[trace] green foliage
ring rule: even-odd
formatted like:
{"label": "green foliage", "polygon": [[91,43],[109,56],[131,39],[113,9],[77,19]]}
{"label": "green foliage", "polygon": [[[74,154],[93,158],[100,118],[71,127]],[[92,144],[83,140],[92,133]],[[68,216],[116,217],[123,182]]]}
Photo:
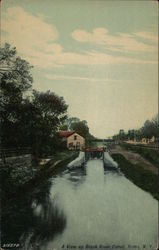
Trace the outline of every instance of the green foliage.
{"label": "green foliage", "polygon": [[11,48],[9,44],[5,44],[4,48],[0,48],[0,60],[1,64],[0,71],[0,85],[1,89],[0,102],[1,128],[1,143],[3,147],[21,147],[28,146],[32,148],[34,154],[38,157],[47,154],[51,154],[60,146],[58,137],[56,132],[66,118],[67,106],[63,98],[58,96],[54,93],[49,91],[45,92],[39,92],[35,90],[32,91],[32,98],[24,97],[24,93],[31,88],[33,80],[30,70],[32,68],[28,62],[17,56],[16,48]]}
{"label": "green foliage", "polygon": [[73,130],[72,125],[72,124],[80,122],[80,119],[76,117],[70,117],[66,120],[65,124],[67,125],[67,128],[71,130],[72,128]]}
{"label": "green foliage", "polygon": [[143,138],[147,138],[151,139],[154,135],[157,139],[159,136],[159,122],[158,115],[157,115],[150,121],[151,120],[146,120],[144,124],[140,129],[136,130],[132,129],[133,130],[128,130],[128,133],[124,132],[124,130],[120,130],[119,133],[113,136],[113,139],[118,140],[122,140],[120,141],[127,140],[132,140],[137,139],[135,140],[139,141]]}
{"label": "green foliage", "polygon": [[125,175],[125,176],[129,179],[135,184],[144,190],[151,193],[152,195],[155,199],[159,199],[158,194],[158,183],[159,179],[158,176],[147,170],[143,169],[143,167],[141,166],[135,165],[126,160],[125,157],[120,154],[113,154],[112,156],[115,161],[118,162],[119,166],[121,170]]}
{"label": "green foliage", "polygon": [[41,115],[41,119],[47,120],[47,124],[49,122],[53,124],[56,124],[58,120],[59,123],[63,122],[66,118],[65,112],[67,111],[67,106],[63,98],[64,97],[60,97],[54,93],[49,91],[45,92],[39,92],[35,90],[33,90],[33,104],[39,112]]}
{"label": "green foliage", "polygon": [[9,44],[5,44],[4,48],[0,48],[0,64],[1,62],[0,71],[0,90],[1,88],[0,97],[0,105],[1,127],[1,136],[2,146],[8,147],[9,146],[16,146],[18,142],[18,137],[20,136],[19,131],[19,123],[21,115],[23,111],[23,95],[26,91],[30,89],[33,81],[32,76],[30,72],[31,68],[30,64],[26,61],[17,56],[16,48],[11,48]]}
{"label": "green foliage", "polygon": [[71,129],[75,131],[77,133],[85,138],[86,138],[89,133],[89,129],[87,125],[82,121],[74,123],[71,125]]}
{"label": "green foliage", "polygon": [[86,120],[82,120],[82,122],[79,118],[75,117],[71,117],[69,118],[65,121],[65,123],[59,128],[62,130],[67,130],[69,129],[74,131],[85,138],[86,147],[90,145],[92,140],[95,139],[93,135],[90,134],[88,125]]}
{"label": "green foliage", "polygon": [[7,99],[8,96],[8,101],[12,100],[13,101],[17,101],[17,97],[22,97],[22,94],[29,89],[32,85],[33,79],[30,71],[32,67],[28,62],[24,60],[17,56],[16,48],[11,48],[9,44],[6,43],[4,47],[5,48],[0,48],[0,65],[1,63],[0,70],[0,78],[1,90],[3,94]]}
{"label": "green foliage", "polygon": [[1,89],[0,98],[1,131],[1,143],[3,148],[14,147],[31,147],[36,158],[43,156],[52,154],[58,150],[63,149],[63,146],[58,135],[58,130],[62,128],[67,130],[70,129],[75,131],[82,136],[88,141],[92,136],[90,135],[88,126],[85,120],[81,121],[76,117],[67,118],[67,110],[68,106],[63,98],[50,91],[42,92],[34,90],[30,92],[31,96],[26,98],[26,92],[31,89],[33,80],[31,73],[32,66],[26,61],[19,57],[17,54],[16,48],[12,48],[8,43],[2,48],[0,50],[0,60],[1,64],[0,71],[0,85]]}
{"label": "green foliage", "polygon": [[67,131],[68,129],[68,128],[67,124],[64,124],[60,125],[59,129],[63,131]]}
{"label": "green foliage", "polygon": [[148,138],[150,138],[148,139],[152,138],[152,136],[158,137],[159,135],[159,126],[158,115],[157,115],[150,121],[151,120],[146,120],[143,127],[141,128],[141,132],[143,136],[143,137]]}
{"label": "green foliage", "polygon": [[58,139],[57,130],[60,125],[66,117],[67,106],[63,98],[58,96],[54,93],[49,91],[45,92],[38,92],[34,90],[33,92],[33,96],[32,103],[34,108],[32,120],[32,131],[33,141],[32,141],[34,152],[36,155],[41,154],[52,154],[54,150],[55,151],[58,146]]}

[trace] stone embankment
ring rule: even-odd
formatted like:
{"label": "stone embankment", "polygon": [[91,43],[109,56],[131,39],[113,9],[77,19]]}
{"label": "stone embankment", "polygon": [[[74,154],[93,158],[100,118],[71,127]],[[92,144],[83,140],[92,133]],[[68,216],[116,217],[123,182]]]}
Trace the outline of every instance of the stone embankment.
{"label": "stone embankment", "polygon": [[32,165],[32,155],[30,154],[25,154],[25,155],[6,157],[2,159],[1,157],[0,159],[0,166],[1,170],[4,174],[5,171],[6,173],[10,179],[14,184],[16,186],[24,184],[30,180],[36,175],[36,171],[37,171]]}
{"label": "stone embankment", "polygon": [[5,159],[1,159],[0,162],[0,168],[2,183],[2,199],[11,198],[16,194],[19,195],[26,191],[31,190],[39,185],[45,181],[50,177],[57,171],[62,167],[67,167],[67,164],[72,161],[78,156],[78,152],[72,152],[66,151],[68,152],[62,152],[58,153],[52,157],[53,158],[48,160],[47,159],[46,164],[39,165],[35,165],[35,164],[32,160],[32,155],[25,155],[10,157],[6,157]]}
{"label": "stone embankment", "polygon": [[72,169],[73,168],[81,167],[85,162],[85,152],[80,152],[78,157],[73,160],[73,161],[68,164],[68,168]]}
{"label": "stone embankment", "polygon": [[113,160],[113,159],[108,152],[104,152],[103,158],[104,164],[104,166],[108,168],[117,169],[118,167],[118,163]]}

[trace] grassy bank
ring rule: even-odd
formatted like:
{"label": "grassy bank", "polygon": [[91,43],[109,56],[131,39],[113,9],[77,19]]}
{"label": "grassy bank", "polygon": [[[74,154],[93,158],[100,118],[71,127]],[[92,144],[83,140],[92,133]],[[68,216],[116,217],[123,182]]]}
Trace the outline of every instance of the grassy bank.
{"label": "grassy bank", "polygon": [[143,157],[149,161],[157,167],[159,168],[159,155],[158,150],[147,148],[142,147],[138,146],[130,145],[131,144],[121,143],[123,144],[119,144],[125,149],[130,150],[141,155]]}
{"label": "grassy bank", "polygon": [[[68,163],[75,159],[78,155],[79,154],[78,152],[70,151],[63,151],[58,153],[46,164],[42,166],[38,166],[39,170],[39,172],[38,176],[41,180],[41,176],[43,178],[48,177],[50,176],[63,167],[66,167]],[[37,181],[37,176],[36,179]],[[34,181],[33,179],[32,181]]]}
{"label": "grassy bank", "polygon": [[157,175],[154,174],[147,170],[143,169],[143,167],[138,165],[135,165],[126,160],[125,157],[120,154],[112,154],[113,159],[118,163],[121,170],[128,179],[130,180],[136,185],[146,191],[152,194],[152,195],[155,199],[159,200],[158,189],[159,185],[158,184],[159,179]]}

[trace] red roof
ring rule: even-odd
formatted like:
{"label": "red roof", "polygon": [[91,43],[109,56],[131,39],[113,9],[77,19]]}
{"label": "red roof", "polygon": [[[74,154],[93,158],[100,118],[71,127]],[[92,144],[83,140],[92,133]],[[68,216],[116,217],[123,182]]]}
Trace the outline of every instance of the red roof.
{"label": "red roof", "polygon": [[72,131],[59,131],[60,138],[61,137],[62,137],[66,138],[70,136],[76,132]]}

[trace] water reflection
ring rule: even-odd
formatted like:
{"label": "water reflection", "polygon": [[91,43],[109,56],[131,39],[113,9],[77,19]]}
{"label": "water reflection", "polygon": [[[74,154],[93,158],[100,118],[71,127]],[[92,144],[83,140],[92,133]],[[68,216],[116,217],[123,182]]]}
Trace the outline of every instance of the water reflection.
{"label": "water reflection", "polygon": [[14,242],[15,243],[19,242],[24,246],[20,249],[27,249],[31,250],[33,245],[33,249],[39,249],[43,245],[49,240],[53,239],[57,234],[62,232],[66,226],[66,217],[63,211],[57,207],[56,203],[56,199],[50,199],[50,188],[53,182],[49,181],[44,185],[40,187],[41,188],[35,191],[31,196],[16,200],[16,204],[8,204],[7,210],[3,209],[2,220],[2,243]]}
{"label": "water reflection", "polygon": [[[97,244],[110,245],[114,244],[119,245],[124,244],[126,247],[129,244],[135,244],[141,247],[147,243],[146,249],[150,249],[149,245],[152,245],[151,249],[155,249],[157,238],[157,213],[158,205],[156,200],[149,194],[137,187],[127,179],[118,171],[109,171],[104,169],[102,160],[98,159],[94,159],[88,161],[85,167],[71,170],[66,170],[54,176],[44,185],[39,188],[30,196],[17,201],[5,214],[6,222],[3,221],[3,238],[13,242],[20,239],[24,244],[23,249],[27,250],[36,249],[40,250],[61,249],[62,245],[70,244],[75,245]],[[129,248],[125,247],[126,250]]]}
{"label": "water reflection", "polygon": [[150,244],[152,245],[152,249],[155,249],[157,238],[157,201],[152,198],[151,195],[140,189],[119,173],[114,171],[105,171],[101,160],[96,159],[87,161],[86,170],[85,181],[75,189],[73,183],[65,181],[67,178],[58,179],[54,188],[54,192],[59,194],[61,207],[62,205],[67,216],[67,225],[62,235],[59,234],[53,241],[49,242],[45,250],[49,250],[53,248],[60,249],[63,244],[66,246],[67,244],[79,246],[88,244],[93,245],[97,245],[101,244],[106,245],[125,245],[125,249],[128,249],[128,245],[138,245],[142,248],[143,244],[146,244],[145,249],[150,249]]}
{"label": "water reflection", "polygon": [[78,185],[82,184],[86,179],[86,167],[84,166],[81,168],[80,168],[69,170],[68,180],[71,182],[72,182],[73,185],[78,187]]}

